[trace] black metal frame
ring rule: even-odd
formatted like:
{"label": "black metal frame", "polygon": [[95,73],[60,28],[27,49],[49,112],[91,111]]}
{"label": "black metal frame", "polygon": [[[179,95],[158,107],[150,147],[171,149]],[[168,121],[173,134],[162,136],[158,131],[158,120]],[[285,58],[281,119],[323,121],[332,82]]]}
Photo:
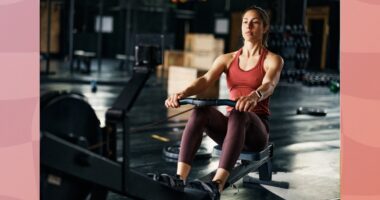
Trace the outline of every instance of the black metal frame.
{"label": "black metal frame", "polygon": [[[272,170],[271,167],[271,160],[273,156],[273,144],[269,144],[265,149],[260,152],[242,152],[239,157],[239,159],[242,162],[238,164],[231,170],[230,175],[224,187],[225,189],[231,185],[247,175],[249,173],[254,171],[259,170],[260,178],[261,181],[271,181]],[[203,181],[208,181],[212,179],[216,172],[216,170],[199,179]],[[213,154],[220,157],[221,152],[221,148],[217,145],[214,149]]]}
{"label": "black metal frame", "polygon": [[[63,172],[68,175],[74,176],[102,187],[124,195],[139,199],[189,199],[207,199],[207,194],[200,191],[187,191],[183,192],[178,190],[174,190],[167,186],[163,185],[158,182],[154,181],[145,175],[130,169],[126,165],[125,158],[122,163],[103,157],[77,145],[75,145],[49,133],[42,133],[41,144],[41,164],[53,169]],[[56,159],[58,155],[60,159]],[[149,192],[145,191],[149,188]]]}

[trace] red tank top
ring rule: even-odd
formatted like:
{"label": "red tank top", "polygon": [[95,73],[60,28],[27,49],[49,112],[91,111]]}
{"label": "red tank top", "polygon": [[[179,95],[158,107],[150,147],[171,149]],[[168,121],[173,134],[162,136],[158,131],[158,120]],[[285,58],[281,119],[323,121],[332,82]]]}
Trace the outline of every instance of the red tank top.
{"label": "red tank top", "polygon": [[[230,99],[233,100],[241,96],[244,96],[249,94],[260,86],[265,75],[264,64],[263,64],[268,51],[267,49],[263,49],[258,62],[255,67],[247,71],[242,70],[239,66],[239,57],[242,53],[242,49],[239,49],[226,73],[227,81],[227,85],[229,89]],[[253,112],[264,115],[270,115],[269,106],[269,97],[257,103]],[[232,107],[227,107],[227,111],[230,112],[232,109]]]}

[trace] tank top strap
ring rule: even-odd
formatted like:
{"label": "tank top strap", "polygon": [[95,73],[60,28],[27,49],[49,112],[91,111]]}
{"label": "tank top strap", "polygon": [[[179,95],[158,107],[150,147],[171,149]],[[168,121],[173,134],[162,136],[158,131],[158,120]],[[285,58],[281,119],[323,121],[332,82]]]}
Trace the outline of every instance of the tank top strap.
{"label": "tank top strap", "polygon": [[232,69],[230,68],[235,68],[236,66],[237,64],[238,66],[239,60],[239,56],[241,55],[242,49],[241,47],[240,49],[236,51],[237,52],[233,55],[233,59],[232,62],[231,62],[229,67],[228,70],[229,71]]}
{"label": "tank top strap", "polygon": [[260,57],[259,62],[259,66],[264,67],[264,61],[266,57],[267,53],[268,55],[268,50],[265,48],[264,48]]}
{"label": "tank top strap", "polygon": [[234,57],[234,62],[237,62],[242,52],[243,48],[240,48],[236,53]]}

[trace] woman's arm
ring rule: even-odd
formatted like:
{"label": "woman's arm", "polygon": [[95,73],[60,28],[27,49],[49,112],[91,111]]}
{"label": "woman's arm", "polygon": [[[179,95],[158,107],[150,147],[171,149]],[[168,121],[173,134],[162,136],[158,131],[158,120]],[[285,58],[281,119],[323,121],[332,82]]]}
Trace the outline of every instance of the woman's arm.
{"label": "woman's arm", "polygon": [[282,58],[281,57],[277,55],[273,55],[272,59],[268,59],[267,63],[267,70],[262,82],[261,86],[256,89],[255,93],[257,94],[256,91],[262,95],[262,96],[259,100],[259,101],[263,100],[267,98],[273,94],[274,90],[277,85],[279,81],[284,62]]}
{"label": "woman's arm", "polygon": [[273,54],[272,55],[268,56],[264,63],[265,68],[266,72],[261,85],[256,90],[252,92],[247,96],[246,96],[239,98],[235,108],[240,111],[252,111],[257,104],[257,102],[261,101],[267,98],[273,94],[274,90],[277,85],[279,81],[284,62],[282,58],[279,55]]}
{"label": "woman's arm", "polygon": [[198,93],[202,92],[208,88],[218,79],[225,69],[225,57],[226,56],[222,55],[218,57],[217,57],[214,62],[211,68],[208,72],[191,83],[188,87],[184,89],[181,93],[186,97],[198,94]]}
{"label": "woman's arm", "polygon": [[216,58],[210,69],[207,73],[193,81],[190,85],[183,90],[179,92],[168,97],[168,98],[165,102],[165,106],[175,108],[179,107],[178,101],[179,99],[187,97],[198,94],[198,93],[202,92],[211,86],[220,76],[226,68],[228,61],[228,54],[224,54]]}

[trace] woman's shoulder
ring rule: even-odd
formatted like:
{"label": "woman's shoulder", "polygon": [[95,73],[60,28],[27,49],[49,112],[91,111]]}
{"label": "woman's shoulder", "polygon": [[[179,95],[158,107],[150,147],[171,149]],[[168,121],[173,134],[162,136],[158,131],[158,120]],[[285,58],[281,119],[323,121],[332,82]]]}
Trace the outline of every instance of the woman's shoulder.
{"label": "woman's shoulder", "polygon": [[225,53],[220,55],[216,58],[214,63],[221,66],[224,66],[224,70],[228,69],[228,68],[233,61],[238,52],[239,51],[235,51],[233,52]]}
{"label": "woman's shoulder", "polygon": [[232,59],[234,59],[238,52],[239,51],[234,51],[232,52],[231,52],[219,55],[218,58],[220,59],[228,62],[229,61]]}
{"label": "woman's shoulder", "polygon": [[278,54],[275,53],[268,50],[267,50],[268,52],[265,59],[265,62],[270,62],[268,63],[277,62],[283,62],[283,58]]}
{"label": "woman's shoulder", "polygon": [[278,54],[275,53],[268,50],[268,52],[264,61],[264,65],[265,67],[274,66],[280,66],[282,67],[284,62],[283,58]]}

